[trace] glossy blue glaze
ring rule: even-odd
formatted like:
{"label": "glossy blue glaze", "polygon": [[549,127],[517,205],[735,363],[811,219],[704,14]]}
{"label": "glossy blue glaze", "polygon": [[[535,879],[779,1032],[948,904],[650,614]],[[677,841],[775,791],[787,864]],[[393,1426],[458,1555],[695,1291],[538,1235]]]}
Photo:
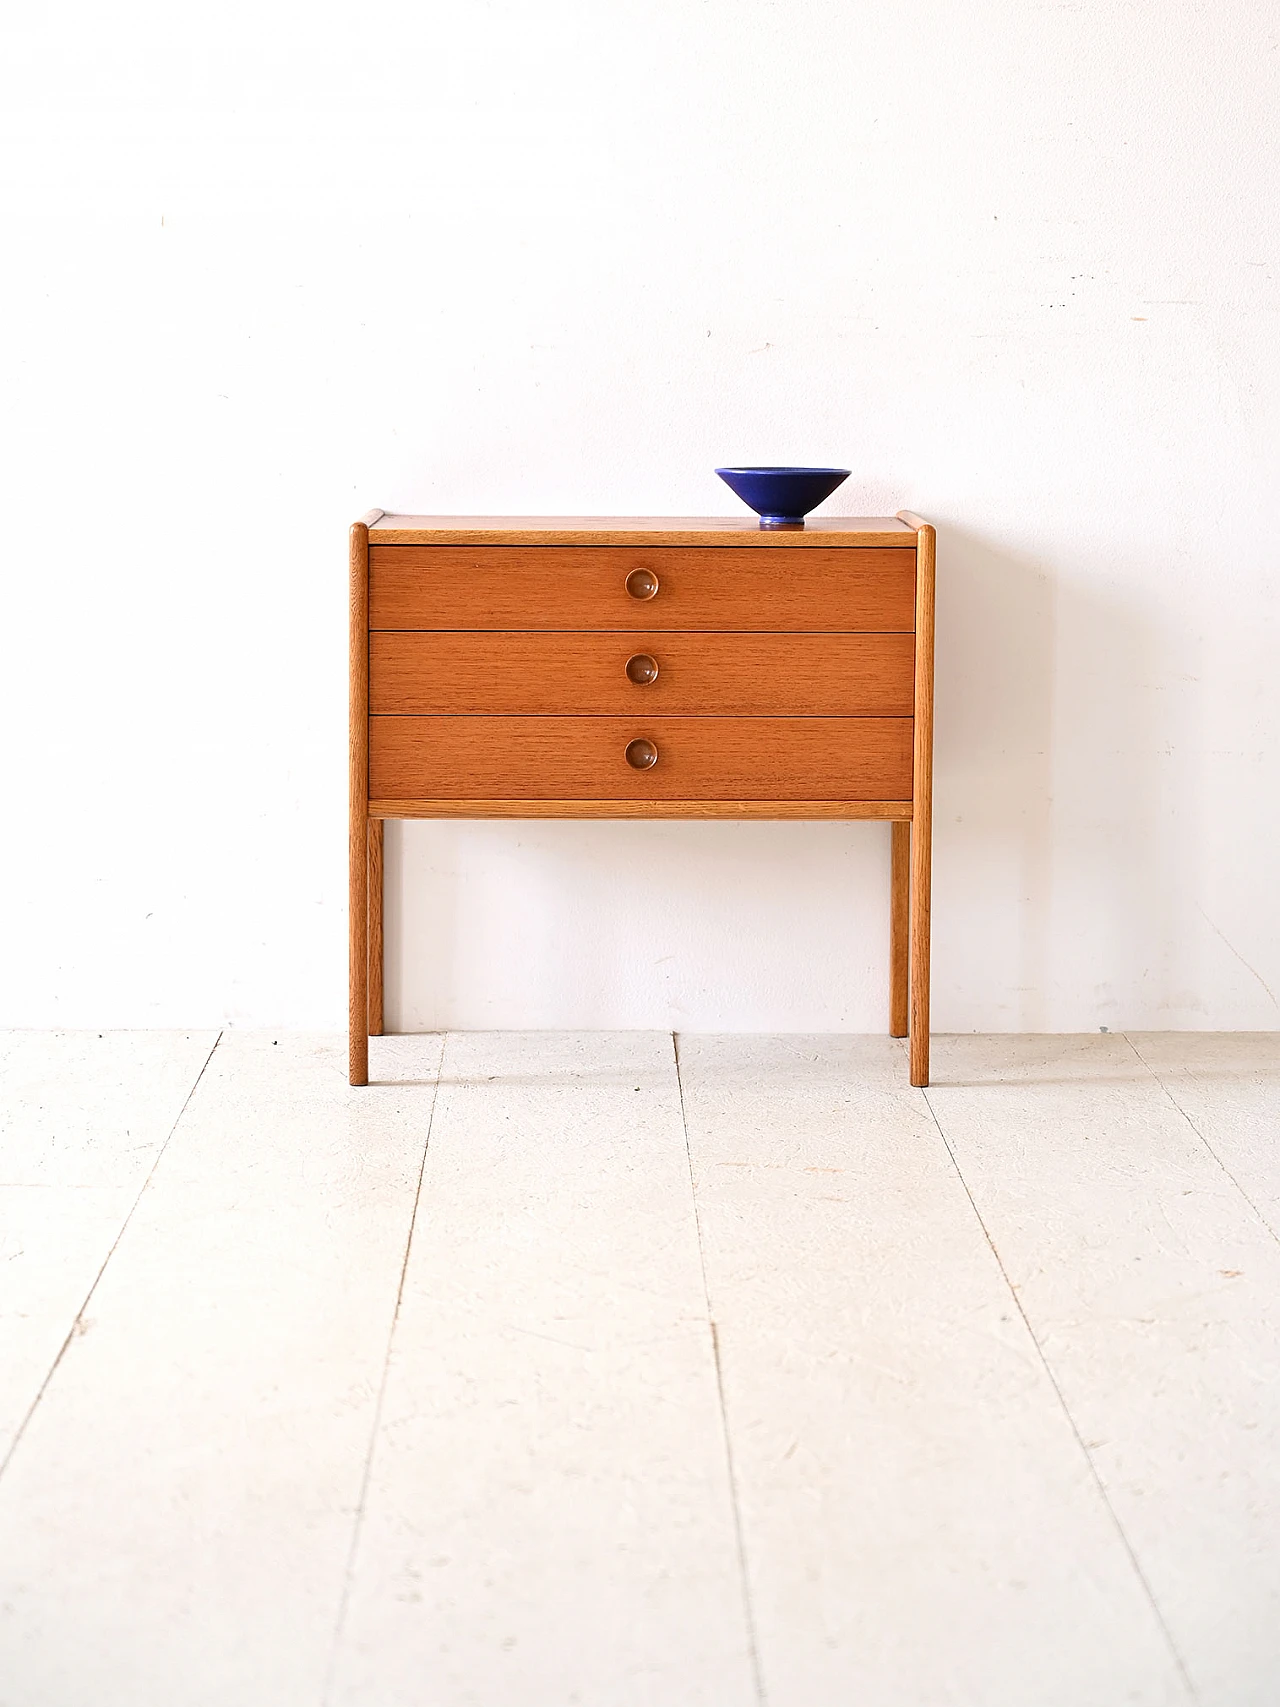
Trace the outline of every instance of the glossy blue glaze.
{"label": "glossy blue glaze", "polygon": [[851,472],[845,469],[793,467],[753,467],[749,468],[718,468],[716,472],[745,503],[759,514],[761,528],[804,527],[804,516],[833,492]]}

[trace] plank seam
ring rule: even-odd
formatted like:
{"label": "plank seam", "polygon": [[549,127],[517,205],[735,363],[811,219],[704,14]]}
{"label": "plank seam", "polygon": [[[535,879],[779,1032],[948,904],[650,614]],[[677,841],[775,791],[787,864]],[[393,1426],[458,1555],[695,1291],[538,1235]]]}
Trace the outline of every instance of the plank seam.
{"label": "plank seam", "polygon": [[6,1472],[31,1421],[55,1375],[72,1341],[77,1335],[96,1290],[138,1207],[147,1188],[203,1078],[224,1033],[220,1029],[178,1112],[114,1238],[90,1286],[56,1355],[15,1433],[8,1450],[0,1464],[0,1478]]}
{"label": "plank seam", "polygon": [[1138,1060],[1194,1134],[1205,1150],[1225,1175],[1273,1239],[1280,1243],[1280,1234],[1233,1173],[1191,1116],[1177,1100],[1158,1072],[1145,1059],[1128,1033],[1122,1034]]}
{"label": "plank seam", "polygon": [[1007,1270],[932,1103],[927,1088],[921,1088],[921,1095],[1009,1293],[1057,1399],[1060,1407],[1087,1465],[1104,1507],[1120,1540],[1190,1698],[1195,1703],[1201,1699],[1130,1540],[1109,1497],[1103,1480],[1066,1401],[1065,1396]]}
{"label": "plank seam", "polygon": [[759,1707],[767,1706],[748,1576],[744,1534],[741,1516],[737,1479],[728,1420],[718,1328],[712,1313],[700,1216],[692,1161],[688,1122],[680,1064],[678,1034],[671,1032],[673,1052],[685,1145],[705,1308],[709,1327],[739,1569],[744,1618],[756,1697]]}
{"label": "plank seam", "polygon": [[329,1703],[335,1682],[343,1635],[350,1606],[360,1540],[362,1536],[369,1489],[389,1378],[391,1354],[401,1312],[409,1262],[419,1211],[431,1136],[448,1041],[447,1031],[442,1037],[442,1046],[433,1088],[412,1210],[406,1235],[393,1314],[387,1337],[382,1369],[351,1533],[341,1596],[336,1617],[331,1653],[321,1696],[322,1703]]}

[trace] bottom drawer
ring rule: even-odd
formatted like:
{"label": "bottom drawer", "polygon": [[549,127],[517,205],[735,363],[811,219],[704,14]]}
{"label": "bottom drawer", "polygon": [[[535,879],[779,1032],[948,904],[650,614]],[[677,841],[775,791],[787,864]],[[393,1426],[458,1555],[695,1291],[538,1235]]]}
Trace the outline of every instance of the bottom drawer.
{"label": "bottom drawer", "polygon": [[851,800],[907,801],[911,798],[912,722],[910,718],[669,718],[563,716],[371,717],[368,790],[373,801],[452,800]]}

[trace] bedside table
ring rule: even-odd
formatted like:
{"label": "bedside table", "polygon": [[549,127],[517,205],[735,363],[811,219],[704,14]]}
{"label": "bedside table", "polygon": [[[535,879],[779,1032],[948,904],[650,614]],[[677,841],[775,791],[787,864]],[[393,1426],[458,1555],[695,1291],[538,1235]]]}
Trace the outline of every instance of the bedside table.
{"label": "bedside table", "polygon": [[811,519],[804,529],[765,531],[740,519],[394,517],[375,510],[350,529],[350,1081],[368,1083],[368,1037],[382,1032],[382,847],[384,819],[455,817],[877,819],[891,823],[889,1033],[909,1037],[911,1083],[928,1084],[935,533],[920,517]]}

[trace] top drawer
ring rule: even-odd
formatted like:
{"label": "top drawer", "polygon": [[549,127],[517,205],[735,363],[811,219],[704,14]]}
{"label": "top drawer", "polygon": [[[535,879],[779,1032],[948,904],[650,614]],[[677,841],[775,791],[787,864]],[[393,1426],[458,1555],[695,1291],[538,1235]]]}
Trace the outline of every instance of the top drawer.
{"label": "top drawer", "polygon": [[910,548],[817,548],[759,551],[735,548],[376,546],[370,548],[369,622],[371,629],[540,629],[909,632],[914,626],[916,552]]}

